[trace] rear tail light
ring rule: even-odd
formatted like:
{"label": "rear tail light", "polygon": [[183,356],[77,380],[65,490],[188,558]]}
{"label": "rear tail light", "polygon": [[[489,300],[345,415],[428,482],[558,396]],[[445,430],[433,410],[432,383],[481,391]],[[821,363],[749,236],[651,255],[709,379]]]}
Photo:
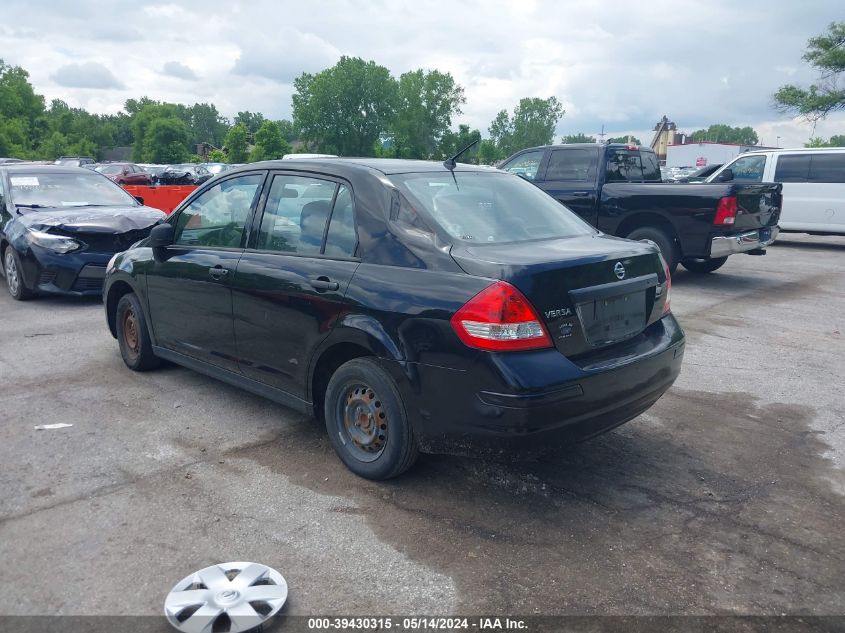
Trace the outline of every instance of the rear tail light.
{"label": "rear tail light", "polygon": [[664,301],[662,314],[665,315],[670,312],[671,290],[671,274],[668,265],[664,259],[663,261],[666,277],[664,296],[665,297]]}
{"label": "rear tail light", "polygon": [[717,208],[715,217],[713,223],[716,226],[729,226],[734,225],[737,213],[737,200],[735,196],[728,196],[720,199]]}
{"label": "rear tail light", "polygon": [[489,351],[512,351],[538,349],[552,347],[552,340],[536,312],[524,295],[512,285],[503,281],[498,281],[476,295],[457,311],[450,322],[461,341],[468,346]]}

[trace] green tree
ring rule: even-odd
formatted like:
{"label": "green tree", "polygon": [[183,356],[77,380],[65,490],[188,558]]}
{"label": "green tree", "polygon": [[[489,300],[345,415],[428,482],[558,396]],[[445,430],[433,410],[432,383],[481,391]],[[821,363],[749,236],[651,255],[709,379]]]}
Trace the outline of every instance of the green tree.
{"label": "green tree", "polygon": [[187,147],[189,131],[184,121],[174,116],[155,118],[145,130],[144,143],[143,162],[157,163],[162,164],[184,162],[189,154]]}
{"label": "green tree", "polygon": [[812,137],[808,142],[803,145],[806,147],[845,147],[845,135],[835,135],[826,141],[822,138],[818,137]]}
{"label": "green tree", "polygon": [[444,133],[440,142],[436,158],[445,159],[454,155],[474,141],[480,142],[459,157],[459,162],[478,164],[479,146],[481,142],[481,134],[479,130],[470,128],[468,124],[460,124],[457,132],[448,130]]}
{"label": "green tree", "polygon": [[239,123],[231,127],[226,136],[224,149],[227,153],[227,163],[243,163],[247,162],[248,156],[248,137],[249,131],[245,124]]}
{"label": "green tree", "polygon": [[829,25],[827,33],[810,39],[803,59],[820,73],[818,82],[806,88],[793,85],[782,86],[774,95],[775,107],[782,112],[800,115],[809,121],[814,123],[834,111],[845,109],[845,89],[841,84],[842,75],[845,70],[845,22],[834,22]]}
{"label": "green tree", "polygon": [[566,135],[561,138],[561,143],[565,144],[584,143],[596,143],[596,138],[592,136],[589,136],[583,133],[578,133],[576,134]]}
{"label": "green tree", "polygon": [[298,138],[298,132],[292,121],[288,120],[281,120],[277,122],[284,139],[290,143]]}
{"label": "green tree", "polygon": [[215,149],[209,152],[208,159],[209,162],[217,162],[221,163],[226,162],[226,153],[219,149]]}
{"label": "green tree", "polygon": [[491,137],[501,152],[506,156],[516,151],[527,147],[545,145],[552,142],[556,124],[563,116],[565,112],[559,101],[554,96],[547,99],[537,98],[522,98],[510,117],[506,110],[501,110],[491,124],[489,131]]}
{"label": "green tree", "polygon": [[608,138],[606,142],[609,143],[630,143],[634,145],[643,145],[640,139],[631,135],[625,135],[627,136],[614,137]]}
{"label": "green tree", "polygon": [[235,119],[234,117],[233,125],[241,124],[245,126],[250,134],[254,134],[258,130],[265,120],[263,114],[257,112],[255,113],[248,111],[237,112]]}
{"label": "green tree", "polygon": [[695,130],[689,137],[691,141],[707,141],[748,145],[756,145],[759,141],[757,133],[750,127],[733,127],[723,124],[714,124],[705,129]]}
{"label": "green tree", "polygon": [[503,152],[492,139],[483,139],[479,145],[478,150],[478,163],[486,165],[493,165],[507,157]]}
{"label": "green tree", "polygon": [[43,135],[46,131],[40,123],[45,110],[44,97],[35,93],[34,89],[30,83],[28,73],[19,66],[9,66],[0,58],[0,147],[2,155],[26,158],[32,156],[37,137]]}
{"label": "green tree", "polygon": [[402,74],[398,82],[396,108],[390,128],[393,139],[393,148],[396,156],[403,158],[418,158],[423,159],[433,157],[441,140],[450,129],[452,116],[461,114],[460,106],[465,103],[464,90],[455,81],[451,74],[434,71],[415,70]]}
{"label": "green tree", "polygon": [[294,124],[300,131],[302,140],[323,152],[352,156],[365,156],[374,154],[374,145],[392,120],[395,109],[397,87],[387,68],[370,61],[343,56],[336,65],[316,74],[304,73],[295,79],[294,84],[296,91],[292,98]]}
{"label": "green tree", "polygon": [[64,134],[58,131],[54,131],[49,137],[42,142],[39,153],[42,158],[50,160],[54,160],[59,157],[68,153],[67,146],[67,140]]}
{"label": "green tree", "polygon": [[250,162],[265,160],[281,159],[284,154],[291,153],[291,147],[283,137],[278,123],[269,120],[265,120],[255,134],[255,143],[250,156]]}
{"label": "green tree", "polygon": [[194,145],[206,142],[217,147],[222,145],[229,127],[226,119],[221,116],[214,104],[204,103],[196,103],[189,109],[190,117],[190,143]]}
{"label": "green tree", "polygon": [[[178,104],[152,102],[144,97],[146,104],[132,114],[131,125],[134,140],[133,145],[133,161],[138,162],[156,162],[148,158],[149,154],[153,152],[147,131],[154,121],[164,118],[171,119],[177,119],[183,123],[185,130],[183,146],[185,156],[189,153],[188,146],[189,142],[188,125],[185,106]],[[176,150],[170,149],[161,151],[168,153]]]}

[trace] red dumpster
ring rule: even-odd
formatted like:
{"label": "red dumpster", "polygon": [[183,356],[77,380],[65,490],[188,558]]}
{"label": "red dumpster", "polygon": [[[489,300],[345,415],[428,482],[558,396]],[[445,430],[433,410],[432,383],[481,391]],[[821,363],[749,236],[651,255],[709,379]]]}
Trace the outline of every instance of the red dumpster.
{"label": "red dumpster", "polygon": [[167,185],[157,186],[125,185],[125,190],[134,196],[142,197],[145,205],[162,210],[169,215],[189,194],[198,187],[195,185]]}

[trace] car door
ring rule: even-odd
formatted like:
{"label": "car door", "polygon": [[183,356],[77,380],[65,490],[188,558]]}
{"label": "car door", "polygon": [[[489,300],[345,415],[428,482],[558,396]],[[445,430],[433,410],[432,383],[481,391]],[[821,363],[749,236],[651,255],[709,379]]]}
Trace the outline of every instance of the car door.
{"label": "car door", "polygon": [[357,245],[353,192],[349,184],[326,176],[305,175],[292,172],[273,173],[262,215],[254,224],[248,247],[239,262],[232,286],[235,335],[241,370],[245,375],[303,399],[307,398],[307,381],[310,360],[315,350],[329,334],[344,310],[344,298],[349,282],[359,264],[355,256]]}
{"label": "car door", "polygon": [[813,152],[809,172],[809,184],[812,189],[808,192],[811,199],[813,211],[812,220],[814,228],[822,232],[845,233],[845,152]]}
{"label": "car door", "polygon": [[547,193],[595,227],[597,220],[597,168],[600,149],[596,148],[565,148],[552,150],[544,173],[540,175],[536,184]]}
{"label": "car door", "polygon": [[148,300],[152,326],[158,345],[229,370],[238,371],[232,315],[231,282],[246,242],[246,226],[255,210],[266,175],[265,171],[238,174],[219,182],[195,196],[172,215],[170,221],[174,226],[174,243],[157,254],[146,275]]}
{"label": "car door", "polygon": [[811,157],[809,153],[775,154],[772,159],[775,163],[774,181],[782,184],[782,207],[779,224],[783,229],[798,230],[808,230],[819,221],[820,206],[822,201],[817,199],[814,195],[814,187],[809,181]]}

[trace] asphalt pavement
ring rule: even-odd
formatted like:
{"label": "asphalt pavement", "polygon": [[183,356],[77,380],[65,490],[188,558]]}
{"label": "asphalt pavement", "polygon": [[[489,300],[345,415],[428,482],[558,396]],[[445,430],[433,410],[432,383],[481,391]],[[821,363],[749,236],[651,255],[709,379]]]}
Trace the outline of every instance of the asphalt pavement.
{"label": "asphalt pavement", "polygon": [[[19,304],[0,288],[0,556],[3,570],[0,614],[160,614],[166,593],[185,574],[219,561],[260,561],[282,572],[290,586],[287,614],[766,614],[843,614],[845,598],[845,237],[783,236],[765,257],[735,256],[717,273],[701,277],[679,270],[673,281],[672,307],[688,336],[683,372],[675,385],[650,411],[613,432],[536,462],[514,463],[427,455],[404,477],[385,483],[366,482],[349,473],[331,451],[325,432],[315,421],[271,402],[176,366],[140,375],[125,369],[98,300],[43,298]],[[72,424],[60,429],[36,430],[37,424]]]}

